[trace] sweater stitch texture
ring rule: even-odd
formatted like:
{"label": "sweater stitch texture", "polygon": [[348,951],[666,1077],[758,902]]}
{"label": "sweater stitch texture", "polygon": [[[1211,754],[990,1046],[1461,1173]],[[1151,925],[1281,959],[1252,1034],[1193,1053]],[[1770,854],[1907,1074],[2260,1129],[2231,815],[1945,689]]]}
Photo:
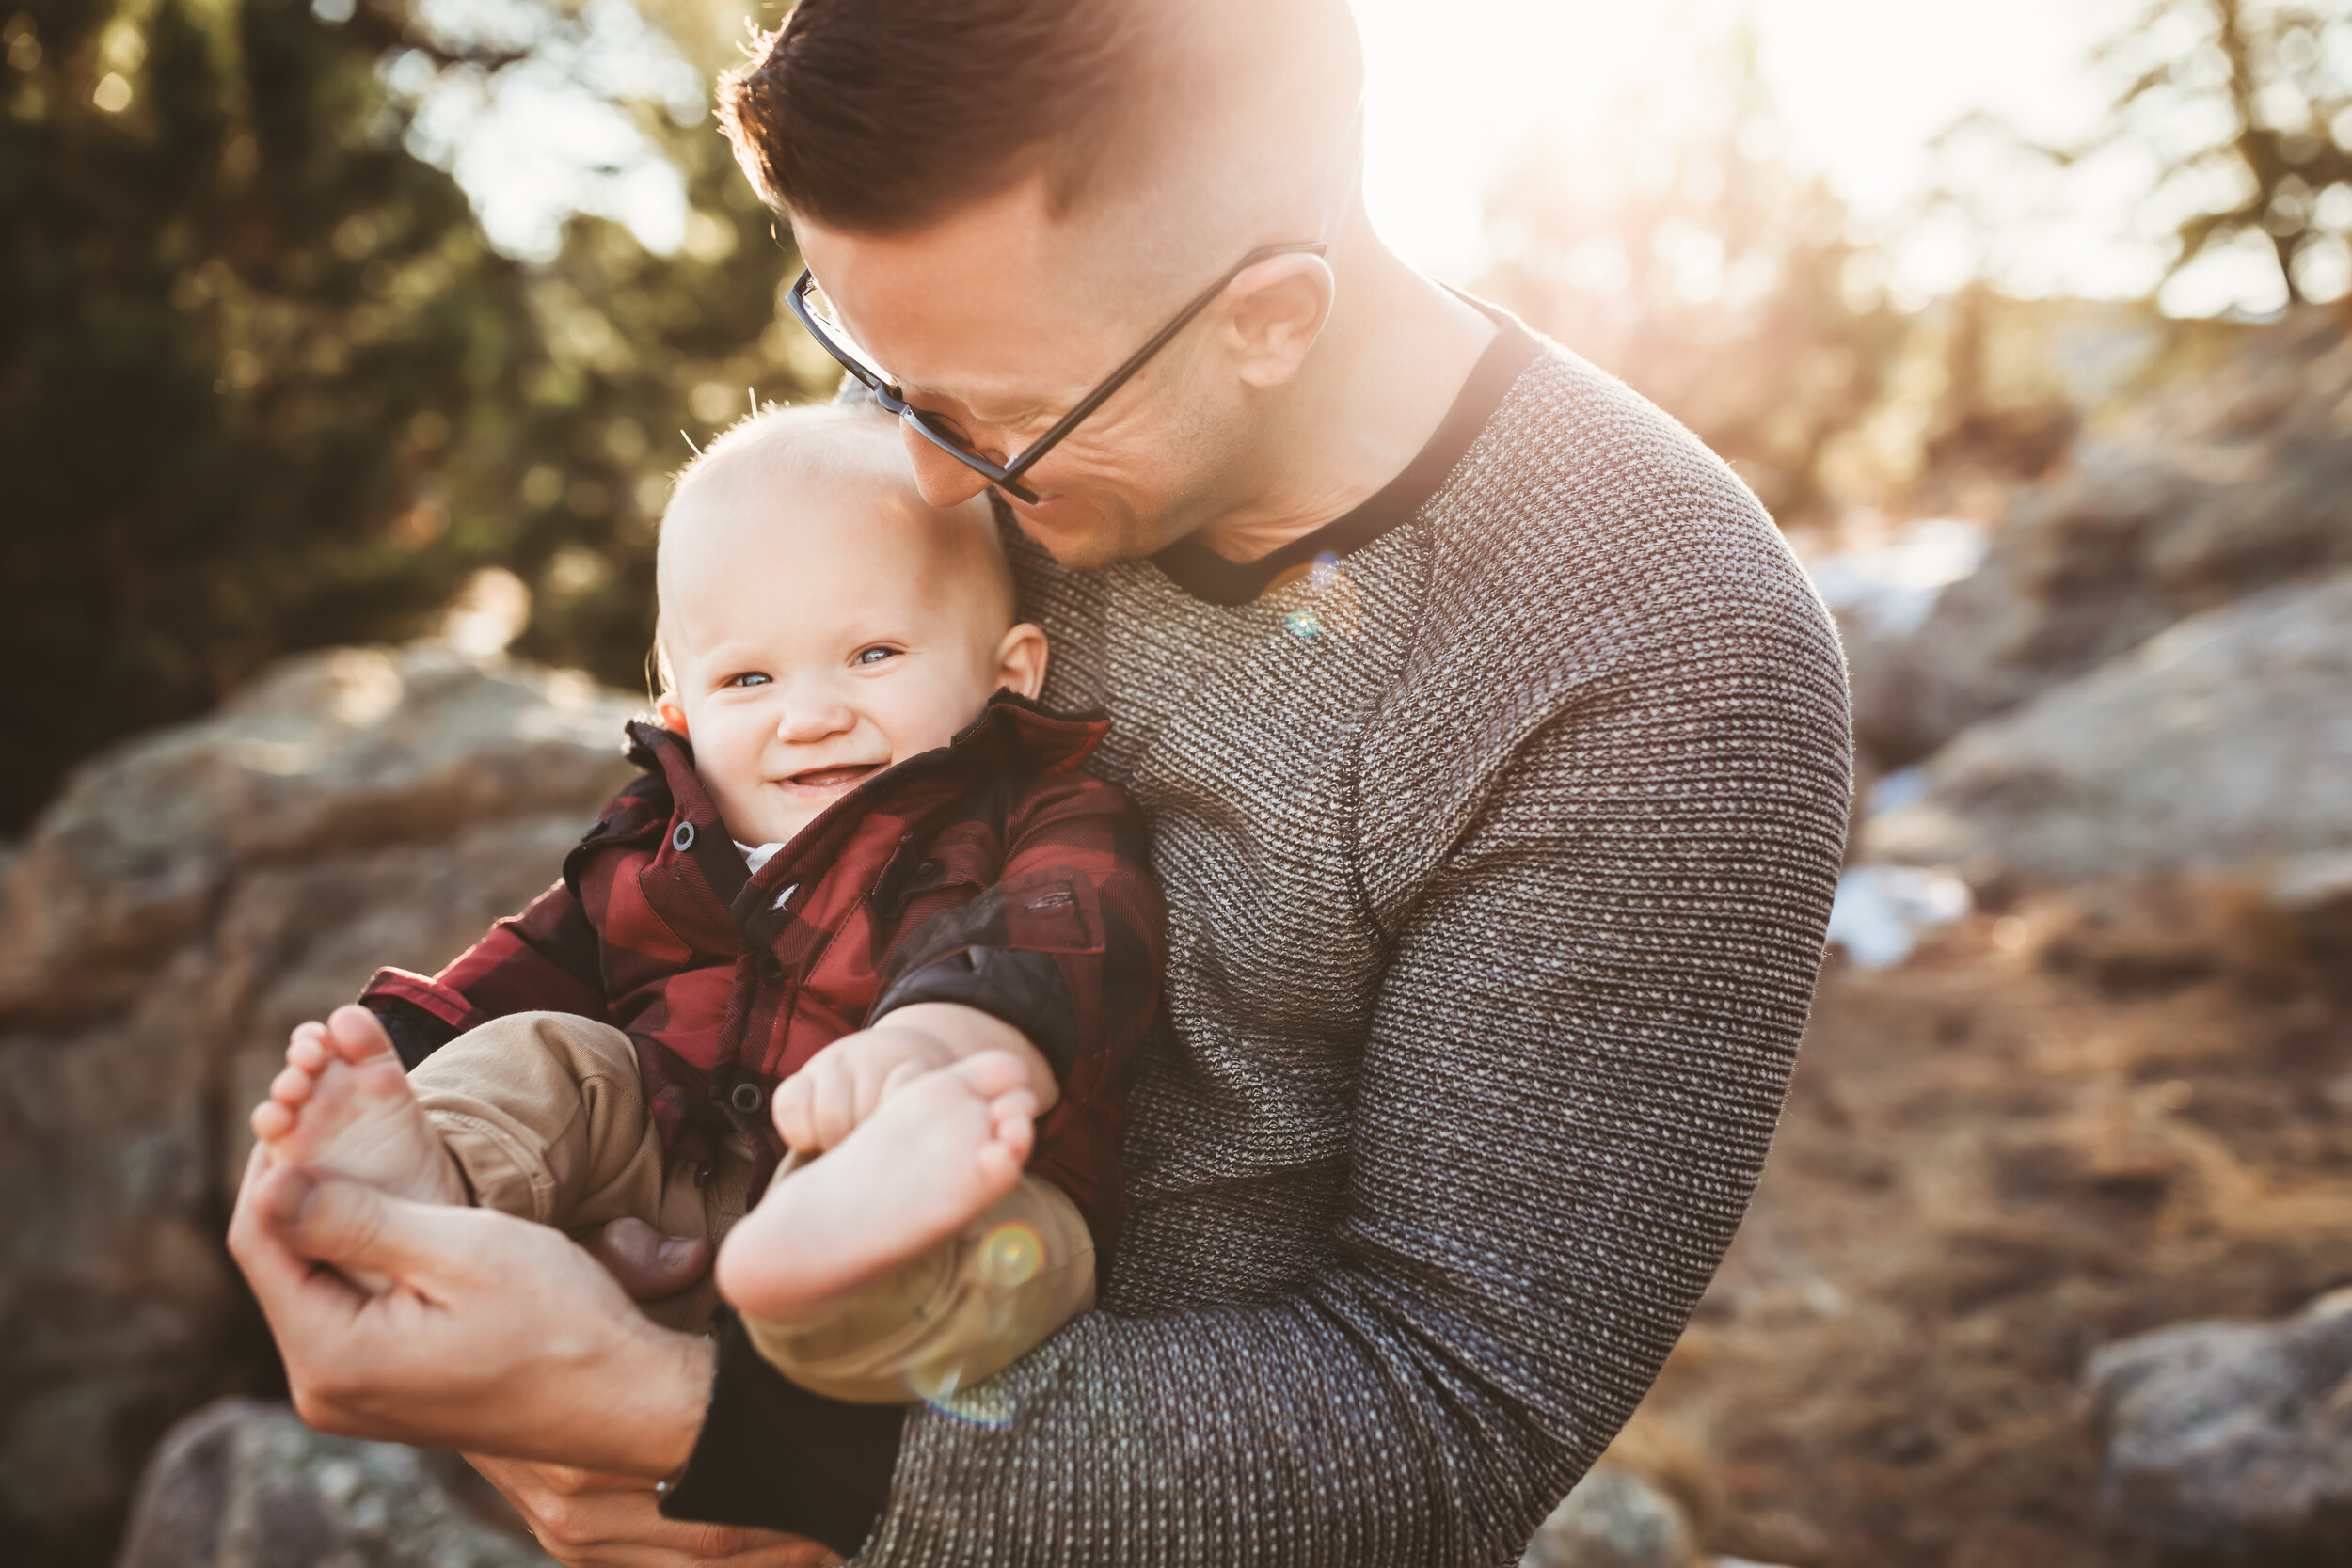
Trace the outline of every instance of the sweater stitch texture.
{"label": "sweater stitch texture", "polygon": [[1013,542],[1025,609],[1053,638],[1050,704],[1110,711],[1111,734],[1091,765],[1145,812],[1168,909],[1169,1024],[1140,1059],[1122,1152],[1130,1209],[1102,1304],[1002,1375],[908,1421],[886,1511],[860,1563],[1405,1568],[1508,1564],[1645,1394],[1724,1254],[1761,1170],[1812,997],[1846,829],[1851,758],[1844,664],[1830,617],[1754,497],[1696,438],[1619,383],[1544,342],[1447,480],[1402,524],[1243,605],[1204,603],[1147,561],[1066,573],[1024,539]]}

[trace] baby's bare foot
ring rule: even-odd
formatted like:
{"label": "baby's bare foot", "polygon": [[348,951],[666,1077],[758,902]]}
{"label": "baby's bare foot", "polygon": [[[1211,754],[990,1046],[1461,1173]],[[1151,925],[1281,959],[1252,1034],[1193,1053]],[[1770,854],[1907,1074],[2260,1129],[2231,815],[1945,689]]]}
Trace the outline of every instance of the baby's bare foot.
{"label": "baby's bare foot", "polygon": [[1007,1053],[990,1051],[924,1075],[893,1093],[831,1153],[782,1181],[730,1232],[719,1255],[715,1275],[723,1296],[750,1316],[787,1323],[804,1317],[955,1233],[1014,1187],[1032,1146],[1035,1102],[1023,1064]]}
{"label": "baby's bare foot", "polygon": [[465,1188],[456,1167],[418,1103],[406,1074],[379,1022],[362,1006],[347,1006],[337,1009],[325,1024],[307,1023],[294,1030],[286,1053],[287,1066],[271,1085],[270,1097],[252,1112],[251,1128],[278,1162],[326,1168],[413,1200],[464,1204]]}

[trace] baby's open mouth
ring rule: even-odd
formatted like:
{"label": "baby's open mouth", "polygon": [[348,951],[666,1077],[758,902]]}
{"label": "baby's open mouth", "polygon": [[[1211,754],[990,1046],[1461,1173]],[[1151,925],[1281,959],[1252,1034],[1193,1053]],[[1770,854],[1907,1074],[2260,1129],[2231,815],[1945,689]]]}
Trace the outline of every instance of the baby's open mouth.
{"label": "baby's open mouth", "polygon": [[883,764],[851,764],[808,769],[789,776],[786,782],[795,787],[824,789],[852,785],[879,771]]}

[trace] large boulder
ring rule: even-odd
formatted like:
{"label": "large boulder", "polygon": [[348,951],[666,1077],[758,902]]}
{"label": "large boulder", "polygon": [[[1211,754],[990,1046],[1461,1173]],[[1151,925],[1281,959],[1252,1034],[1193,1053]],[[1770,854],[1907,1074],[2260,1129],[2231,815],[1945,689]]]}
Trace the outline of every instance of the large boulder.
{"label": "large boulder", "polygon": [[2352,1561],[2352,1291],[2333,1292],[2286,1323],[2200,1323],[2172,1327],[2111,1345],[2093,1355],[2084,1375],[2086,1403],[2104,1448],[2099,1484],[2100,1507],[2114,1524],[2176,1560],[2325,1562]]}
{"label": "large boulder", "polygon": [[1974,878],[2005,871],[2034,879],[2082,880],[2152,873],[2249,872],[2272,876],[2294,864],[2320,865],[2352,847],[2352,572],[2269,592],[2184,622],[2084,678],[2049,690],[2012,712],[1975,726],[1929,762],[1923,800],[1870,818],[1863,832],[1868,857],[1917,864],[1960,864]]}
{"label": "large boulder", "polygon": [[104,1552],[143,1455],[172,1419],[256,1370],[234,1361],[267,1354],[219,1239],[249,1141],[244,1125],[294,1024],[351,997],[379,963],[432,970],[546,886],[602,800],[630,774],[618,744],[631,701],[580,678],[424,642],[403,650],[341,650],[290,660],[213,717],[149,736],[85,766],[0,868],[0,1537],[25,1544],[28,1560],[87,1561]]}
{"label": "large boulder", "polygon": [[1601,1466],[1587,1473],[1538,1529],[1522,1557],[1519,1568],[1692,1568],[1698,1560],[1692,1531],[1680,1507],[1670,1497],[1630,1471]]}
{"label": "large boulder", "polygon": [[1877,766],[1896,768],[1926,756],[1970,726],[2089,672],[2175,623],[2269,587],[2352,563],[2352,345],[2333,313],[2314,310],[2249,333],[2219,351],[2183,345],[2169,388],[2145,398],[2127,420],[2086,433],[2059,475],[2025,495],[1993,532],[1981,565],[1939,592],[1925,613],[1889,626],[1841,614],[1851,659],[1857,738]]}
{"label": "large boulder", "polygon": [[454,1455],[327,1436],[310,1431],[284,1406],[234,1398],[216,1402],[186,1418],[167,1435],[141,1483],[116,1568],[549,1568],[551,1561]]}

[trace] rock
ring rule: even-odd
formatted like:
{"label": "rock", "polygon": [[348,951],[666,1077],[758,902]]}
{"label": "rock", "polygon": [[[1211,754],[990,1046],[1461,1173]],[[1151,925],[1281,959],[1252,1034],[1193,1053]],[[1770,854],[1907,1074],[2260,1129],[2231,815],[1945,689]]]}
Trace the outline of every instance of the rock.
{"label": "rock", "polygon": [[1521,1560],[1520,1568],[1691,1568],[1696,1560],[1690,1528],[1677,1504],[1639,1477],[1626,1470],[1597,1468],[1585,1476],[1538,1529]]}
{"label": "rock", "polygon": [[1927,755],[1972,725],[2104,664],[2170,625],[2271,586],[2352,564],[2352,344],[2328,312],[2312,311],[2249,334],[2217,363],[2193,368],[2126,422],[2081,440],[2062,475],[2026,495],[1994,529],[1980,568],[1941,589],[1925,614],[1890,626],[1842,613],[1851,661],[1857,739],[1882,768],[1899,768]]}
{"label": "rock", "polygon": [[225,1398],[188,1417],[167,1434],[142,1481],[116,1568],[547,1568],[550,1562],[510,1513],[502,1520],[474,1500],[486,1488],[467,1484],[465,1467],[455,1456],[322,1435],[305,1427],[285,1406]]}
{"label": "rock", "polygon": [[461,656],[441,643],[422,642],[400,651],[343,648],[301,657],[276,667],[212,717],[141,738],[78,768],[7,864],[0,891],[0,1019],[69,1019],[106,1010],[147,981],[154,954],[197,932],[218,892],[238,868],[365,844],[446,837],[477,822],[581,803],[619,775],[618,727],[632,705],[579,675]]}
{"label": "rock", "polygon": [[1862,830],[1866,858],[1916,864],[1960,864],[1974,880],[2003,871],[2040,880],[2082,880],[2155,873],[2266,870],[2296,858],[2342,854],[2352,841],[2352,571],[2311,584],[2272,591],[2185,622],[2098,671],[1967,732],[1931,759],[1922,801],[1872,817]]}
{"label": "rock", "polygon": [[2339,1562],[2352,1557],[2352,1291],[2336,1291],[2284,1323],[2205,1322],[2169,1328],[2109,1346],[2092,1356],[2083,1379],[2089,1414],[2105,1448],[2098,1489],[2101,1509],[2117,1526],[2177,1560]]}
{"label": "rock", "polygon": [[136,741],[81,768],[18,849],[0,857],[0,1535],[51,1560],[88,1561],[106,1551],[143,1455],[173,1419],[255,1371],[231,1360],[267,1354],[220,1240],[248,1144],[245,1123],[293,1024],[349,999],[380,963],[431,971],[547,886],[600,802],[633,771],[620,754],[621,722],[639,705],[574,676],[425,643],[400,650],[342,650],[291,660],[213,717]]}

